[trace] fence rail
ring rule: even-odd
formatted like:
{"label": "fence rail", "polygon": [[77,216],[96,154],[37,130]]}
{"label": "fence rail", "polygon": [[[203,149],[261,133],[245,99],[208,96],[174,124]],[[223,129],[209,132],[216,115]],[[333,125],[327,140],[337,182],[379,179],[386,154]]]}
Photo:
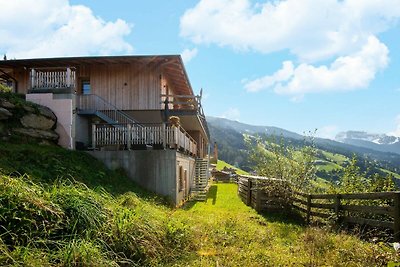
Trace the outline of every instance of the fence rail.
{"label": "fence rail", "polygon": [[332,219],[337,223],[365,225],[380,228],[384,228],[393,230],[395,241],[400,241],[400,191],[392,192],[361,193],[347,194],[308,194],[291,190],[289,184],[281,180],[262,177],[250,176],[239,176],[238,183],[238,193],[243,202],[259,211],[278,210],[290,207],[297,210],[305,216],[307,223],[311,223],[311,218],[315,217],[326,219]]}
{"label": "fence rail", "polygon": [[142,145],[159,146],[163,148],[171,148],[181,150],[193,155],[197,155],[197,142],[180,126],[172,126],[164,124],[133,124],[93,124],[92,129],[92,136],[93,148],[98,148],[108,146],[121,146],[127,149],[131,149],[134,145]]}
{"label": "fence rail", "polygon": [[[349,194],[306,194],[296,192],[291,200],[294,208],[305,214],[308,224],[311,220],[311,217],[328,218],[333,218],[339,223],[345,223],[365,225],[381,228],[388,228],[394,231],[394,240],[400,241],[400,192],[394,192],[359,193]],[[356,201],[358,203],[352,203]]]}

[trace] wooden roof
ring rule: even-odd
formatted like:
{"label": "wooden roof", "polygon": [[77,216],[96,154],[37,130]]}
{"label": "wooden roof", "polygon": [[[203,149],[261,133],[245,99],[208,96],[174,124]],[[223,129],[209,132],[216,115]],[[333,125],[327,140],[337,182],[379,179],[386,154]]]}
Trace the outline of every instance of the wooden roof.
{"label": "wooden roof", "polygon": [[175,88],[178,94],[183,94],[194,95],[193,91],[187,74],[181,57],[180,55],[140,55],[138,56],[104,56],[82,57],[43,58],[31,59],[4,60],[0,62],[0,70],[6,71],[11,69],[20,68],[34,68],[55,67],[59,67],[63,66],[68,67],[78,67],[82,65],[115,64],[124,64],[137,63],[145,65],[149,65],[153,68],[162,67],[164,73],[173,87]]}

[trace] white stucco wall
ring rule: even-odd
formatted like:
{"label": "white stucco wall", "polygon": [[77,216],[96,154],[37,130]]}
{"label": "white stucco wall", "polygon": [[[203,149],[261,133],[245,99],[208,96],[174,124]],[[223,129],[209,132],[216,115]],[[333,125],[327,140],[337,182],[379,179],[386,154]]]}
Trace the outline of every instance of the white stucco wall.
{"label": "white stucco wall", "polygon": [[70,149],[74,149],[74,144],[72,138],[73,108],[73,104],[72,99],[64,98],[58,94],[56,99],[54,93],[38,93],[36,94],[26,94],[26,100],[45,106],[49,108],[53,111],[57,118],[57,125],[55,130],[60,136],[58,143],[61,146]]}

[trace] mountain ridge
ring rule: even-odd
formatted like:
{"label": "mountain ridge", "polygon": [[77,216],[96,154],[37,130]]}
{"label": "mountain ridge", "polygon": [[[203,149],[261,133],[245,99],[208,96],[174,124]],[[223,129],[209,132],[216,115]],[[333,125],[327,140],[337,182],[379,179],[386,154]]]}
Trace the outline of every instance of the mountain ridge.
{"label": "mountain ridge", "polygon": [[335,140],[344,143],[357,146],[368,148],[379,151],[386,152],[390,152],[400,154],[400,137],[391,136],[386,134],[378,134],[370,133],[363,131],[347,131],[345,132],[341,132],[336,135]]}
{"label": "mountain ridge", "polygon": [[[243,134],[272,136],[270,135],[281,136],[286,140],[290,142],[302,146],[305,136],[277,127],[269,126],[256,126],[223,118],[213,117],[207,117],[211,135],[212,142],[216,141],[218,145],[219,151],[224,160],[237,165],[247,171],[251,169],[245,144],[243,138]],[[350,158],[355,154],[359,157],[369,161],[375,162],[379,166],[397,172],[400,165],[400,155],[392,152],[387,152],[376,150],[370,148],[322,138],[314,138],[315,145],[320,149],[333,153],[340,154]]]}

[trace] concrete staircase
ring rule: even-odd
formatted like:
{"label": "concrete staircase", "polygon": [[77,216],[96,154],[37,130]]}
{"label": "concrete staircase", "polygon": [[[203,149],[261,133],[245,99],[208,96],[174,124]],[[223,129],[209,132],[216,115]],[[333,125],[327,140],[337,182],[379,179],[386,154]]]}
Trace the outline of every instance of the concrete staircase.
{"label": "concrete staircase", "polygon": [[203,159],[197,158],[195,164],[195,175],[191,192],[193,196],[192,200],[201,201],[206,201],[208,188],[208,170],[209,166],[208,161],[207,159]]}

